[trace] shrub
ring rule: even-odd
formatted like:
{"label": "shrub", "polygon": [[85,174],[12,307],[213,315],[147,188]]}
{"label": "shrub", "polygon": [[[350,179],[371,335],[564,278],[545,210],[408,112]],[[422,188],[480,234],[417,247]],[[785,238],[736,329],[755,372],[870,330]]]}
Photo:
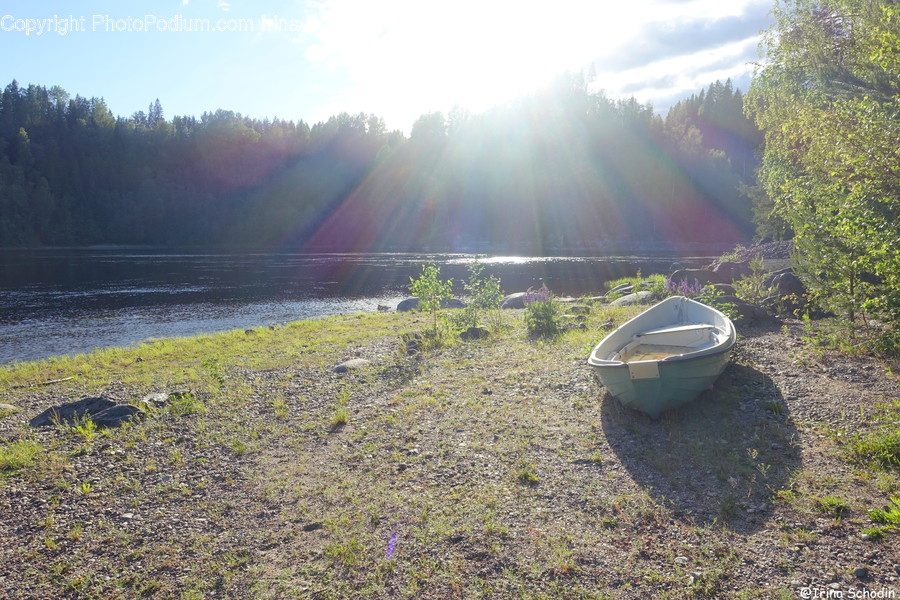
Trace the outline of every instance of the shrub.
{"label": "shrub", "polygon": [[524,299],[525,309],[525,321],[528,332],[533,336],[548,336],[557,334],[559,330],[559,309],[553,300],[549,290],[544,283],[538,291],[530,287],[526,292]]}

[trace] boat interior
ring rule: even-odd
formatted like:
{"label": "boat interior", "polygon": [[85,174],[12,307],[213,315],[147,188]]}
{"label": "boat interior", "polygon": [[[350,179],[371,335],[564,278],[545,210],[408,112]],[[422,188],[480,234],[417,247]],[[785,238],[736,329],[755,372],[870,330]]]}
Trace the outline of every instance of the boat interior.
{"label": "boat interior", "polygon": [[633,336],[630,341],[617,351],[612,359],[627,363],[639,361],[658,360],[686,355],[714,347],[724,340],[724,334],[718,327],[708,323],[681,323],[677,325],[642,332]]}

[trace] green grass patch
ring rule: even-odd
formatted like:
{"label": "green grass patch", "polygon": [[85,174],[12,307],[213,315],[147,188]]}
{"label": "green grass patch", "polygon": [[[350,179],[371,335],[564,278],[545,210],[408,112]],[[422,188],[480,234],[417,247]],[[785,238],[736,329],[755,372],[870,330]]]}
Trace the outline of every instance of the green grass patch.
{"label": "green grass patch", "polygon": [[16,440],[4,445],[0,446],[0,472],[13,472],[34,466],[38,455],[44,450],[42,446],[36,442],[28,439]]}

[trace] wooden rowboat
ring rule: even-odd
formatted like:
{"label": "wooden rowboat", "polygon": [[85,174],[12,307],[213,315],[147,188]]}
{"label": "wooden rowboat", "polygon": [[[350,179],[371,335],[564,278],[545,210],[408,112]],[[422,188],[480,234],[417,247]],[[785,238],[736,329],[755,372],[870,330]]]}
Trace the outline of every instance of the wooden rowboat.
{"label": "wooden rowboat", "polygon": [[624,405],[657,418],[661,413],[689,402],[711,386],[727,365],[736,337],[734,325],[729,318],[716,309],[685,297],[673,296],[652,307],[625,323],[605,337],[593,350],[588,361],[603,385]]}

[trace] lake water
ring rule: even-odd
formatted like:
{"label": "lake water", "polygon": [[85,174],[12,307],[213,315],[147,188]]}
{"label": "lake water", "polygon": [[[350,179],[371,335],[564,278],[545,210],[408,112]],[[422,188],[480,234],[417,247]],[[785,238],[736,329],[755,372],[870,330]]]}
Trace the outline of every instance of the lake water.
{"label": "lake water", "polygon": [[[408,296],[409,281],[419,273],[423,264],[433,263],[441,267],[441,279],[454,278],[458,294],[474,255],[454,254],[276,254],[168,252],[117,250],[76,250],[2,251],[0,258],[0,364],[84,352],[100,347],[129,345],[151,338],[182,336],[274,324],[334,314],[375,311],[380,304],[394,309],[399,301]],[[485,266],[484,275],[497,275],[505,293],[521,291],[544,281],[555,294],[575,296],[599,292],[605,281],[642,272],[667,272],[674,259],[670,257],[477,257]],[[709,262],[706,257],[676,259],[687,267]]]}

